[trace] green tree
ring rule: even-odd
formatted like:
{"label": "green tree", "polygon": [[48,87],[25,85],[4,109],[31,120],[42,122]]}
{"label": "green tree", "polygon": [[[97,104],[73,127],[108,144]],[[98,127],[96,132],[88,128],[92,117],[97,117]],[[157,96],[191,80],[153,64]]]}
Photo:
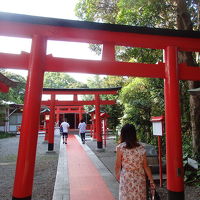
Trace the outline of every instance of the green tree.
{"label": "green tree", "polygon": [[10,102],[17,104],[23,104],[24,99],[25,87],[26,82],[25,78],[19,75],[9,72],[8,72],[4,70],[0,70],[1,73],[5,76],[11,80],[15,82],[17,82],[17,86],[13,88],[9,88],[9,92],[7,93],[0,93],[0,124],[4,125],[4,123],[6,119],[5,109],[8,107],[7,103]]}
{"label": "green tree", "polygon": [[118,0],[102,0],[104,1],[98,0],[79,0],[79,1],[75,8],[77,16],[78,16],[82,19],[88,21],[95,21],[102,22],[103,19],[103,22],[114,23],[115,23],[115,20],[118,8],[117,5]]}
{"label": "green tree", "polygon": [[76,80],[69,75],[65,73],[53,72],[46,72],[44,78],[44,88],[87,88],[87,85],[81,82],[76,81]]}
{"label": "green tree", "polygon": [[104,88],[117,87],[121,87],[127,83],[128,81],[128,77],[118,76],[105,76],[104,78],[103,76],[102,83],[102,84]]}
{"label": "green tree", "polygon": [[24,99],[25,89],[26,81],[24,77],[20,75],[13,73],[5,71],[1,71],[6,77],[15,82],[17,82],[17,86],[14,88],[10,88],[8,93],[0,93],[0,101],[3,102],[3,101],[16,103],[17,104],[23,104]]}
{"label": "green tree", "polygon": [[94,75],[96,76],[93,76],[93,78],[87,80],[87,84],[89,88],[103,88],[102,81],[102,77],[98,75]]}
{"label": "green tree", "polygon": [[[161,28],[174,28],[175,23],[174,22],[175,15],[173,14],[174,6],[170,4],[169,0],[164,1],[160,0],[138,0],[140,1],[134,0],[119,0],[118,3],[119,12],[116,19],[118,24],[124,24],[138,26],[154,27]],[[173,13],[170,16],[169,13]]]}
{"label": "green tree", "polygon": [[[120,124],[120,120],[123,115],[123,111],[124,107],[123,105],[119,103],[119,94],[115,95],[101,95],[101,98],[105,100],[109,100],[114,99],[116,100],[116,104],[112,105],[104,105],[102,109],[104,112],[108,113],[110,117],[108,119],[109,128],[115,130],[118,125]],[[121,87],[125,85],[126,85],[129,80],[128,77],[116,76],[104,76],[102,80],[102,85],[104,88],[108,88]],[[120,91],[119,92],[120,94]]]}
{"label": "green tree", "polygon": [[[140,138],[143,142],[147,142],[150,143],[153,138],[152,137],[152,133],[151,127],[152,125],[150,121],[151,117],[153,114],[157,115],[161,115],[163,112],[163,107],[161,99],[163,94],[159,93],[163,91],[163,84],[160,85],[160,89],[158,89],[155,85],[155,80],[150,79],[146,78],[133,78],[131,82],[126,86],[122,88],[122,90],[120,94],[120,101],[124,106],[124,115],[122,119],[122,124],[129,122],[133,123],[137,128],[139,131]],[[158,79],[157,78],[157,83],[161,83],[162,80]]]}

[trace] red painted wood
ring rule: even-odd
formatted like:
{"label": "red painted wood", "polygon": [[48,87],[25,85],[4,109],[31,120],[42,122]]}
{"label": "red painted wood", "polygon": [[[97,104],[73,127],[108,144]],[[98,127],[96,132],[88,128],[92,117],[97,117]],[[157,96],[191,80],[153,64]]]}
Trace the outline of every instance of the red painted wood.
{"label": "red painted wood", "polygon": [[96,139],[96,120],[94,120],[94,113],[91,113],[92,125],[92,132],[93,134],[92,135],[93,139]]}
{"label": "red painted wood", "polygon": [[160,183],[160,187],[162,187],[163,183],[163,177],[162,162],[162,137],[160,136],[158,136],[158,153],[159,167],[159,175]]}
{"label": "red painted wood", "polygon": [[0,92],[7,93],[9,92],[9,86],[8,86],[5,84],[1,82],[0,83]]}
{"label": "red painted wood", "polygon": [[84,114],[85,111],[83,106],[56,106],[56,111],[55,109],[56,114],[69,113],[80,113],[81,110]]}
{"label": "red painted wood", "polygon": [[77,94],[74,94],[73,97],[73,101],[78,101],[78,97]]}
{"label": "red painted wood", "polygon": [[111,75],[128,76],[149,77],[160,78],[164,78],[164,65],[163,63],[153,64],[135,63],[121,62],[108,61],[86,60],[77,59],[63,58],[56,58],[51,56],[47,56],[46,65],[45,71],[75,72],[83,73],[104,74]]}
{"label": "red painted wood", "polygon": [[54,135],[55,119],[55,94],[53,94],[52,96],[51,94],[50,107],[50,113],[49,128],[49,132],[48,143],[53,144],[54,144]]}
{"label": "red painted wood", "polygon": [[179,75],[179,80],[190,80],[199,81],[200,79],[200,67],[188,66],[187,65],[183,63],[184,64],[180,64],[179,67],[180,70]]}
{"label": "red painted wood", "polygon": [[69,173],[70,193],[70,200],[114,200],[114,198],[112,194],[109,190],[106,184],[93,164],[82,147],[81,147],[79,143],[76,139],[74,135],[69,135],[67,147],[68,173]]}
{"label": "red painted wood", "polygon": [[179,77],[178,79],[179,72],[177,62],[177,47],[168,47],[166,50],[166,77],[164,82],[165,90],[164,88],[165,94],[165,118],[166,140],[166,147],[167,169],[167,189],[171,191],[178,192],[184,192],[183,169],[182,146],[181,122],[180,106],[179,87]]}
{"label": "red painted wood", "polygon": [[[149,77],[156,78],[165,78],[164,67],[164,63],[153,64],[135,63],[120,62],[112,61],[114,62],[105,61],[83,60],[79,59],[59,58],[53,57],[49,55],[46,58],[45,71],[64,72],[75,72],[82,73],[101,74],[125,76]],[[16,54],[0,53],[0,68],[21,69],[28,70],[28,60],[30,56],[28,53]],[[196,67],[188,66],[185,63],[179,64],[179,68],[180,72],[179,79],[182,80],[199,80],[200,74],[200,68]]]}
{"label": "red painted wood", "polygon": [[112,44],[124,46],[158,49],[163,49],[169,46],[178,46],[181,50],[194,51],[200,51],[200,42],[198,38],[189,38],[169,36],[154,35],[146,34],[130,33],[109,31],[99,30],[91,30],[80,28],[63,27],[46,25],[41,25],[24,23],[7,21],[0,20],[0,28],[1,26],[0,34],[2,35],[18,37],[22,37],[31,38],[35,34],[43,36],[50,40],[70,41],[77,42],[82,42],[98,44],[112,43]]}
{"label": "red painted wood", "polygon": [[157,121],[163,121],[164,120],[164,116],[162,115],[160,116],[152,116],[151,119],[152,122],[157,122],[155,121],[159,122]]}
{"label": "red painted wood", "polygon": [[102,136],[101,127],[100,112],[100,98],[98,94],[96,94],[95,97],[95,116],[96,124],[95,122],[96,126],[96,133],[97,143],[100,142],[102,142]]}
{"label": "red painted wood", "polygon": [[48,138],[49,130],[49,120],[46,120],[46,125],[45,129],[46,129],[44,140],[44,141],[48,142]]}
{"label": "red painted wood", "polygon": [[42,93],[44,72],[43,70],[44,62],[44,55],[46,51],[46,41],[39,36],[33,36],[33,41],[29,65],[29,71],[26,89],[25,99],[23,111],[23,117],[20,135],[20,139],[19,143],[18,154],[16,170],[13,193],[13,197],[18,198],[24,198],[28,197],[32,195],[32,191],[34,171],[35,164],[36,150],[38,136],[38,132],[39,126],[38,126],[40,114],[40,106]]}
{"label": "red painted wood", "polygon": [[82,111],[80,109],[79,114],[79,121],[82,120]]}
{"label": "red painted wood", "polygon": [[112,61],[110,62],[115,61],[115,45],[111,43],[107,43],[103,45],[102,56],[102,60],[105,61]]}
{"label": "red painted wood", "polygon": [[[65,106],[69,105],[68,106],[72,105],[70,106],[78,105],[76,106],[81,105],[94,105],[95,103],[95,101],[93,100],[89,101],[76,101],[78,102],[74,101],[57,101],[55,102],[56,106],[64,106],[67,105]],[[116,101],[114,100],[101,100],[100,103],[102,105],[111,105],[116,103]],[[42,101],[41,104],[43,105],[47,105],[47,106],[51,105],[51,102],[49,101]]]}
{"label": "red painted wood", "polygon": [[19,69],[28,70],[28,66],[30,54],[28,53],[14,54],[4,53],[0,53],[0,67],[2,68]]}
{"label": "red painted wood", "polygon": [[[75,94],[80,95],[95,94],[116,94],[118,93],[118,89],[114,90],[106,90],[106,88],[100,91],[94,90],[92,91],[91,89],[90,91],[84,90],[80,91],[82,90],[76,90],[78,89],[72,90],[52,90],[48,91],[50,90],[46,91],[48,90],[43,90],[43,94],[54,94],[58,95],[62,94],[71,95],[77,95]],[[78,99],[77,100],[78,102]]]}

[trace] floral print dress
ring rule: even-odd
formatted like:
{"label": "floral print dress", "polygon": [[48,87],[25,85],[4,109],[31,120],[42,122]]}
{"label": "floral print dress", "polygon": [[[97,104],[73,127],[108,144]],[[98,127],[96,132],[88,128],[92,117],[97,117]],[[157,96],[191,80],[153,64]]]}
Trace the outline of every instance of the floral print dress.
{"label": "floral print dress", "polygon": [[117,146],[122,153],[122,168],[120,174],[119,196],[119,200],[146,200],[146,184],[145,173],[143,167],[143,157],[145,153],[145,151],[144,147],[140,145],[140,146],[130,149],[125,148],[126,144],[122,143]]}

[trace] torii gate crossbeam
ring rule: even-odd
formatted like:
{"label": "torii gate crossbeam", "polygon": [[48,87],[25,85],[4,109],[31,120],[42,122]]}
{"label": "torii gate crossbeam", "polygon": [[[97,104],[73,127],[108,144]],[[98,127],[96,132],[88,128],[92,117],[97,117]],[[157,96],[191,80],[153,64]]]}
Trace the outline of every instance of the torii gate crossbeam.
{"label": "torii gate crossbeam", "polygon": [[[0,53],[0,67],[4,68],[27,69],[29,72],[26,89],[22,126],[22,130],[20,139],[18,156],[22,154],[22,159],[17,160],[17,164],[13,196],[13,200],[31,200],[37,139],[38,124],[42,90],[44,71],[76,72],[102,74],[124,76],[133,76],[157,78],[163,78],[165,83],[165,104],[166,134],[167,178],[168,200],[184,200],[184,184],[183,173],[182,150],[180,113],[179,90],[179,80],[200,80],[200,68],[187,66],[185,63],[178,64],[178,51],[183,51],[200,52],[200,32],[188,31],[180,31],[164,29],[137,27],[78,21],[46,18],[6,13],[0,13],[0,36],[6,36],[23,37],[32,39],[32,46],[30,54],[24,53],[17,55]],[[46,55],[46,48],[47,40],[57,40],[66,41],[83,42],[103,45],[102,60],[98,61],[58,58]],[[160,49],[165,51],[165,63],[152,64],[134,63],[119,62],[115,61],[115,46],[121,46]]]}
{"label": "torii gate crossbeam", "polygon": [[[94,105],[95,103],[95,101],[93,100],[89,101],[76,101],[78,102],[72,101],[55,101],[56,106],[67,105],[73,106],[74,105]],[[100,104],[103,105],[111,105],[116,103],[116,101],[114,100],[100,100]],[[51,101],[50,100],[48,101],[42,101],[41,104],[44,105],[49,106],[51,105]]]}

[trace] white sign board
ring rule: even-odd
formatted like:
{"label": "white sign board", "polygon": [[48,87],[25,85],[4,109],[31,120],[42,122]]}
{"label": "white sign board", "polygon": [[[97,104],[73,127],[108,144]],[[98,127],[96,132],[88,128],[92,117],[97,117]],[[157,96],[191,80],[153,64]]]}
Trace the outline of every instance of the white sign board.
{"label": "white sign board", "polygon": [[190,158],[188,158],[188,164],[194,168],[194,169],[198,169],[198,162]]}
{"label": "white sign board", "polygon": [[153,135],[160,136],[164,135],[163,134],[162,127],[162,122],[158,121],[159,122],[153,122]]}

